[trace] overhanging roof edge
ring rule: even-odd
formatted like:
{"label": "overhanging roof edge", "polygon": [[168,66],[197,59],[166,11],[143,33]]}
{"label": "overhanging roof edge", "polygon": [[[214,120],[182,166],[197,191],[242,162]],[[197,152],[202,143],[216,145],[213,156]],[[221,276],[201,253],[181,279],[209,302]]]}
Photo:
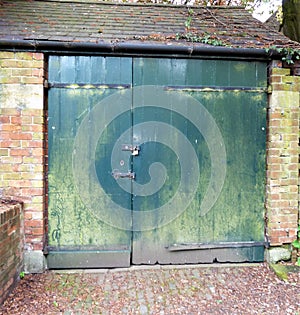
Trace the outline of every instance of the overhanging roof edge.
{"label": "overhanging roof edge", "polygon": [[60,53],[58,52],[79,53],[92,53],[141,54],[139,55],[148,54],[176,55],[193,56],[214,56],[231,57],[257,57],[265,59],[275,59],[280,57],[279,53],[275,51],[271,54],[262,48],[237,48],[218,46],[199,45],[191,43],[192,42],[178,43],[138,42],[100,42],[96,43],[88,42],[73,42],[51,41],[29,40],[0,39],[0,50],[4,50],[7,49],[17,51],[30,51]]}

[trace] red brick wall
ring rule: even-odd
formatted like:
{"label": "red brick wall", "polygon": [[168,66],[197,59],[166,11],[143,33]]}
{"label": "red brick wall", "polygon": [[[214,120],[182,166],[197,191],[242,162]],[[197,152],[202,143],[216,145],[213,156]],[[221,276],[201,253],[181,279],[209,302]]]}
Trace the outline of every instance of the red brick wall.
{"label": "red brick wall", "polygon": [[14,286],[19,278],[19,275],[23,268],[23,260],[24,234],[22,222],[22,205],[15,202],[2,202],[0,201],[0,306],[7,295]]}
{"label": "red brick wall", "polygon": [[270,82],[272,90],[269,100],[268,117],[269,117],[268,128],[267,155],[267,174],[266,197],[267,223],[267,231],[271,245],[281,245],[286,243],[290,243],[296,238],[299,215],[298,202],[298,180],[299,158],[299,105],[300,77],[294,77],[290,75],[290,69],[285,69],[281,68],[281,63],[274,63],[270,73]]}
{"label": "red brick wall", "polygon": [[45,185],[44,180],[44,158],[45,154],[44,145],[44,95],[43,91],[44,61],[44,56],[40,53],[34,53],[24,52],[20,53],[8,52],[0,52],[0,82],[1,86],[0,101],[0,158],[1,168],[0,172],[1,190],[2,197],[8,197],[24,202],[25,234],[27,248],[34,250],[42,250],[44,237],[44,189]]}

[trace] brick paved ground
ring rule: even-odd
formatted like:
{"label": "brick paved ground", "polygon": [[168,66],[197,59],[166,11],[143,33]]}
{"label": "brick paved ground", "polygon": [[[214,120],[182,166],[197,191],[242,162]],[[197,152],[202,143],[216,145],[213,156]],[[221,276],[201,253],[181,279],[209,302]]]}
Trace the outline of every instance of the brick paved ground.
{"label": "brick paved ground", "polygon": [[286,281],[280,280],[266,264],[234,266],[229,265],[193,266],[170,266],[132,267],[128,269],[117,269],[96,271],[94,270],[75,272],[70,271],[61,273],[52,272],[36,275],[26,275],[4,305],[0,314],[4,315],[11,314],[15,315],[20,314],[67,314],[157,314],[161,315],[180,314],[283,314],[300,314],[300,273],[292,273]]}

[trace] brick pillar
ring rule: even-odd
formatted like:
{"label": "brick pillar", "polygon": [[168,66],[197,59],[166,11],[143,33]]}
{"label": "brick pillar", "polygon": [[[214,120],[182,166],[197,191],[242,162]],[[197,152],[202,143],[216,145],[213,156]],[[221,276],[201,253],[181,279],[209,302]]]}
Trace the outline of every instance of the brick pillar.
{"label": "brick pillar", "polygon": [[24,245],[23,224],[23,212],[22,205],[16,202],[2,202],[0,201],[0,309],[2,303],[16,284],[19,278],[20,272],[23,271],[23,249]]}
{"label": "brick pillar", "polygon": [[43,87],[44,67],[44,57],[42,53],[19,52],[0,52],[0,159],[1,167],[0,174],[1,188],[0,195],[24,202],[25,251],[25,266],[27,261],[28,271],[42,271],[43,267],[44,223],[44,143],[44,91]]}
{"label": "brick pillar", "polygon": [[299,103],[300,77],[290,76],[290,69],[281,68],[281,63],[274,62],[270,71],[270,83],[272,88],[272,92],[269,99],[268,115],[269,119],[267,150],[267,175],[266,198],[267,224],[267,232],[271,246],[282,245],[286,243],[290,243],[296,238],[299,215],[298,206],[298,171],[299,149],[298,143],[299,139]]}

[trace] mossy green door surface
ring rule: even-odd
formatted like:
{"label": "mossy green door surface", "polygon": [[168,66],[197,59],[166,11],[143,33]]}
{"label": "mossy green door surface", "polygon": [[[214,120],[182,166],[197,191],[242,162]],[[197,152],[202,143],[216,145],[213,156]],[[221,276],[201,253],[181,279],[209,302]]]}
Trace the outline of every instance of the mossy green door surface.
{"label": "mossy green door surface", "polygon": [[48,263],[50,268],[107,267],[127,266],[131,264],[221,262],[262,261],[264,249],[264,202],[266,103],[266,64],[262,62],[155,58],[60,56],[51,56],[49,60],[48,127],[49,161],[48,185],[49,189],[49,204]]}

